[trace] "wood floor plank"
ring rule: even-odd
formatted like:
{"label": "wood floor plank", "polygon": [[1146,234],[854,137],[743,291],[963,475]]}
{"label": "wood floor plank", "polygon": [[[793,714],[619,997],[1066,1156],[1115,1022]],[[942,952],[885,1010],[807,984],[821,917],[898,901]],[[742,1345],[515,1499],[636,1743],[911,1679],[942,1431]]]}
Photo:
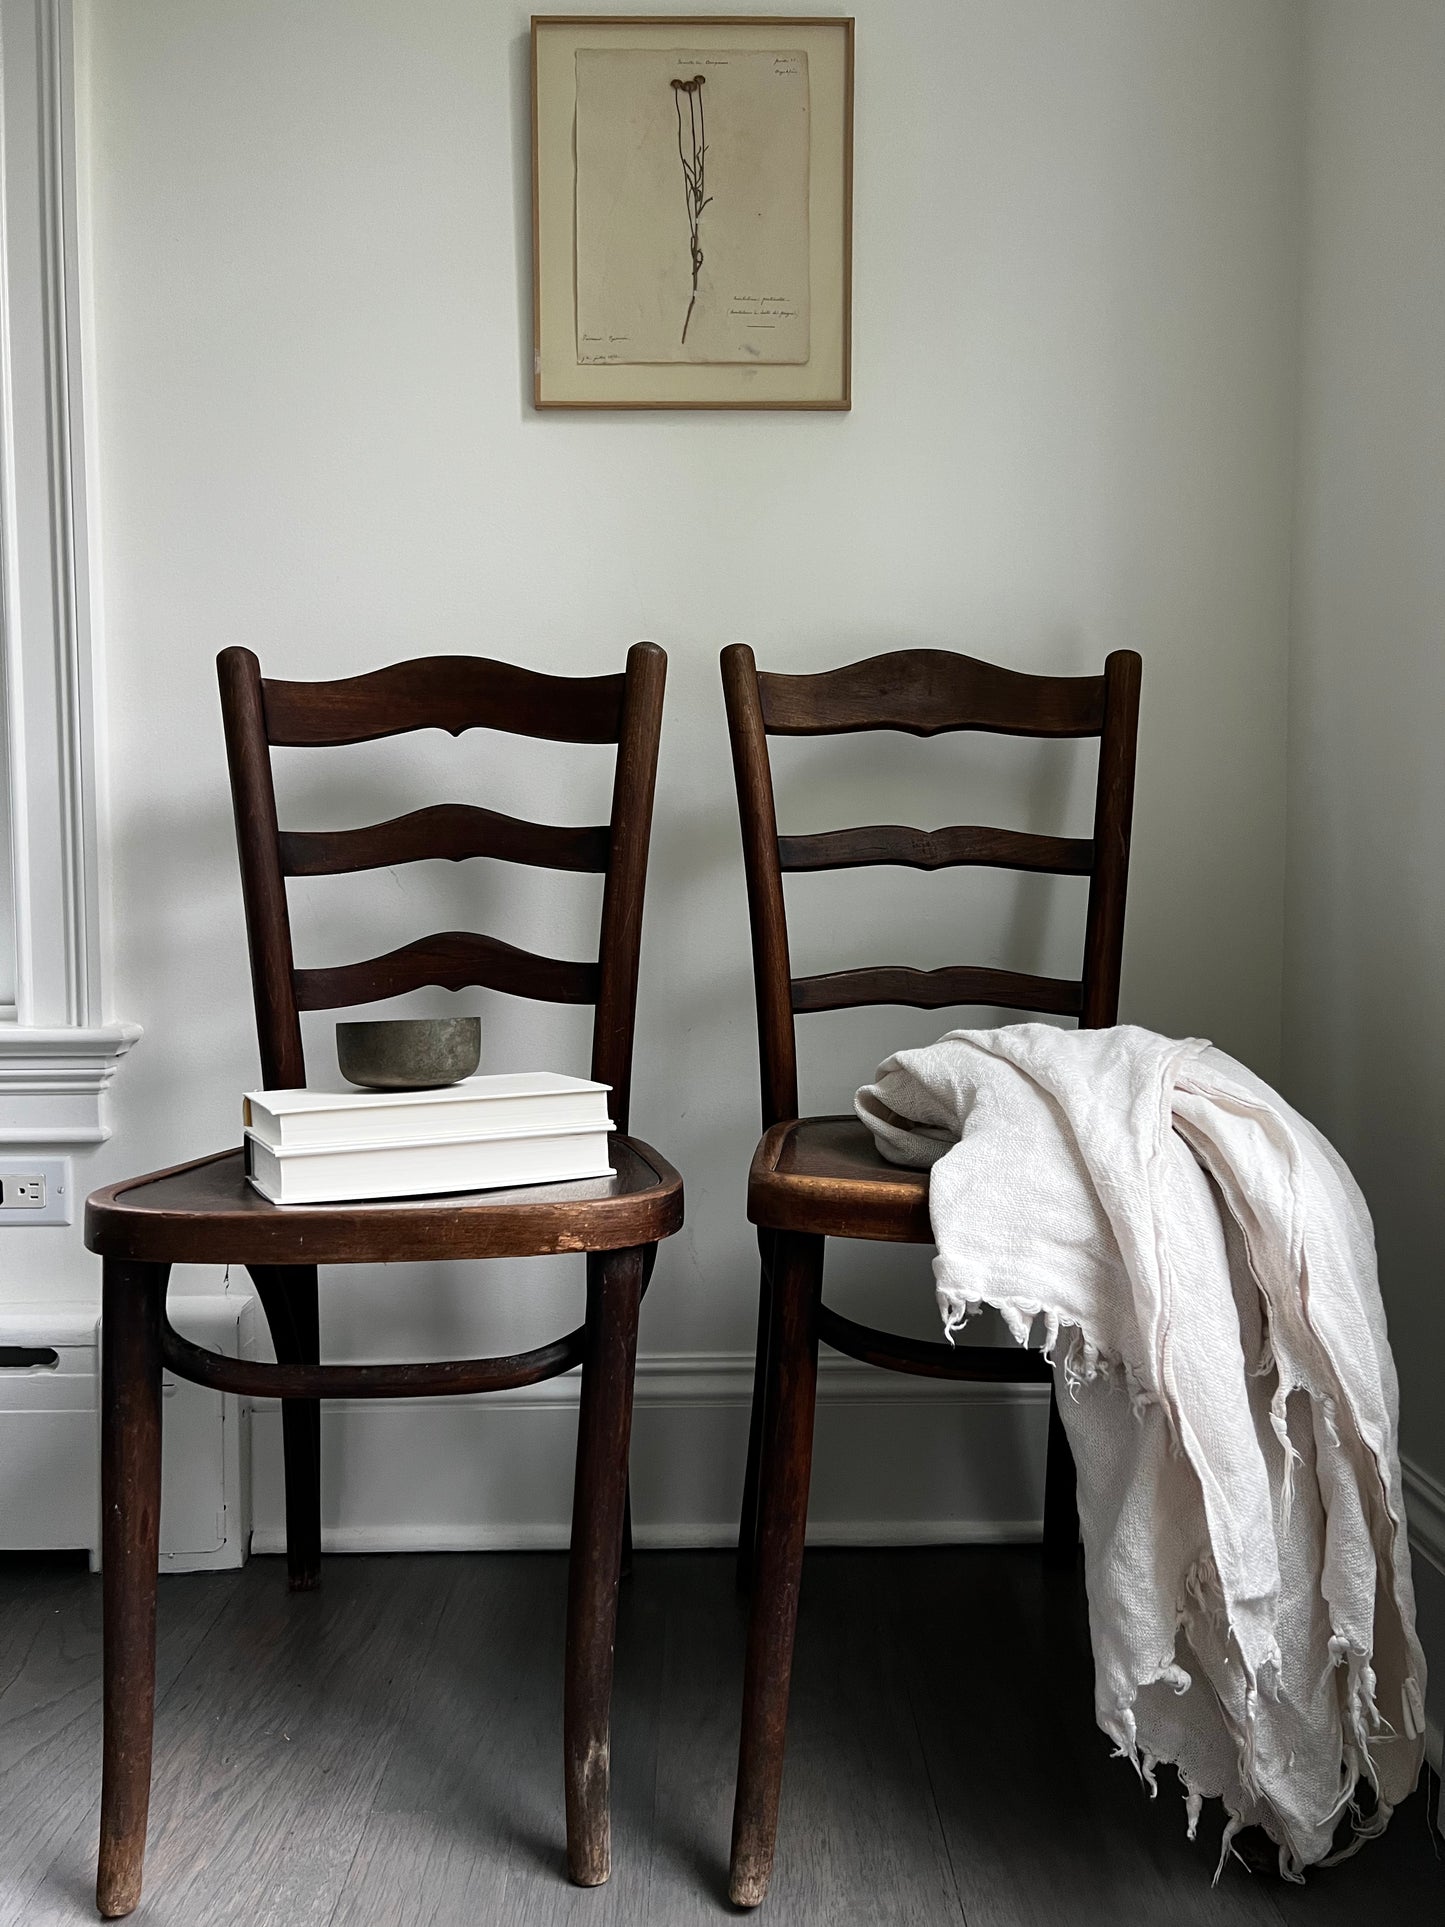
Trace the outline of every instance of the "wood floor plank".
{"label": "wood floor plank", "polygon": [[413,1692],[427,1673],[431,1643],[461,1569],[445,1555],[395,1561],[386,1558],[330,1560],[319,1594],[288,1595],[278,1562],[264,1561],[268,1583],[262,1596],[223,1621],[177,1683],[168,1717],[164,1771],[159,1775],[148,1871],[154,1894],[165,1902],[157,1918],[182,1926],[202,1918],[208,1927],[320,1927],[334,1912]]}
{"label": "wood floor plank", "polygon": [[[777,1855],[766,1915],[781,1922],[864,1922],[913,1927],[960,1927],[962,1917],[929,1787],[926,1767],[896,1667],[887,1589],[874,1554],[810,1552],[804,1565]],[[715,1920],[724,1913],[741,1691],[746,1606],[732,1592],[731,1557],[713,1557],[682,1581],[668,1629],[664,1726],[659,1775],[658,1858],[649,1920],[660,1927]]]}
{"label": "wood floor plank", "polygon": [[663,1713],[658,1738],[652,1865],[646,1913],[639,1916],[639,1927],[687,1927],[737,1916],[726,1902],[728,1848],[736,1767],[746,1630],[746,1605],[735,1594],[731,1554],[638,1554],[638,1575],[665,1593],[665,1614],[659,1643],[650,1660],[659,1678]]}
{"label": "wood floor plank", "polygon": [[1386,1834],[1334,1868],[1313,1870],[1302,1885],[1280,1882],[1277,1903],[1287,1927],[1359,1927],[1359,1923],[1381,1921],[1392,1927],[1438,1927],[1445,1919],[1445,1845],[1431,1823],[1431,1814],[1438,1809],[1439,1781],[1428,1775],[1425,1784],[1393,1814]]}
{"label": "wood floor plank", "polygon": [[907,1681],[968,1927],[1111,1927],[1123,1916],[1180,1927],[1281,1927],[1273,1896],[1274,1885],[1233,1867],[1217,1889],[1212,1887],[1221,1823],[1217,1808],[1192,1846],[1185,1838],[1182,1795],[1173,1777],[1161,1772],[1155,1801],[1096,1729],[1081,1584],[1046,1577],[1034,1548],[968,1548],[949,1552],[896,1554],[892,1559],[897,1635],[907,1659]]}
{"label": "wood floor plank", "polygon": [[582,1891],[567,1884],[562,1786],[562,1671],[567,1565],[564,1556],[495,1555],[468,1563],[438,1630],[426,1670],[401,1726],[360,1847],[334,1916],[335,1927],[362,1927],[425,1918],[430,1927],[473,1927],[478,1920],[503,1919],[517,1927],[541,1927],[582,1918],[597,1924],[641,1919],[650,1871],[659,1686],[655,1655],[661,1636],[661,1601],[645,1568],[622,1588],[612,1723],[613,1877],[604,1889]]}
{"label": "wood floor plank", "polygon": [[438,1558],[329,1561],[320,1593],[288,1596],[281,1561],[255,1560],[234,1581],[230,1601],[158,1705],[155,1774],[146,1867],[144,1920],[168,1926],[318,1927],[328,1920],[347,1875],[403,1711],[457,1572],[453,1561]]}
{"label": "wood floor plank", "polygon": [[[99,1580],[81,1568],[32,1566],[28,1575],[16,1560],[0,1568],[0,1927],[49,1927],[50,1921],[93,1917],[94,1860],[99,1802],[101,1602]],[[173,1575],[162,1582],[157,1644],[157,1695],[160,1700],[231,1601],[231,1574]]]}
{"label": "wood floor plank", "polygon": [[804,1913],[817,1920],[868,1920],[910,1927],[959,1922],[962,1912],[942,1827],[930,1796],[930,1778],[900,1671],[893,1591],[875,1556],[842,1551],[811,1554],[803,1582],[808,1608],[800,1616],[784,1799],[771,1896],[784,1919]]}

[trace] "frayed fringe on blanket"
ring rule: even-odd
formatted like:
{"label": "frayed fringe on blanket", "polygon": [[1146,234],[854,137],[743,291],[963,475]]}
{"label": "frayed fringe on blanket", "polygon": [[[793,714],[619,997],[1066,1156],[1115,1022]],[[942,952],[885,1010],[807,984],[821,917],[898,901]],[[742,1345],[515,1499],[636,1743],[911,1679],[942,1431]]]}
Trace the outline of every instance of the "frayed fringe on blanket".
{"label": "frayed fringe on blanket", "polygon": [[[1161,1762],[1179,1771],[1191,1840],[1210,1797],[1226,1809],[1216,1883],[1244,1826],[1261,1825],[1275,1840],[1284,1877],[1349,1856],[1381,1831],[1417,1776],[1423,1751],[1424,1666],[1415,1631],[1396,1442],[1397,1395],[1363,1200],[1331,1148],[1251,1073],[1198,1040],[1173,1041],[1127,1027],[1087,1033],[1026,1024],[951,1036],[888,1061],[858,1097],[858,1112],[892,1162],[930,1167],[937,1303],[949,1342],[985,1304],[998,1311],[1015,1343],[1038,1345],[1050,1362],[1077,1469],[1095,1656],[1097,1721],[1154,1796]],[[1348,1813],[1353,1834],[1336,1850],[1333,1835]]]}

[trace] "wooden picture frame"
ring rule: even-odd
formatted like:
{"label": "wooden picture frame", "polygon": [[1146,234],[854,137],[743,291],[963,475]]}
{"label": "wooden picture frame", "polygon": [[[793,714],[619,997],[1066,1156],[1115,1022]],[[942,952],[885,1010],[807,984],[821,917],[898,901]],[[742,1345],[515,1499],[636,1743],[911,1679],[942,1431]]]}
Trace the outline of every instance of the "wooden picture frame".
{"label": "wooden picture frame", "polygon": [[[848,17],[689,15],[623,16],[558,15],[531,20],[534,403],[537,408],[847,410],[851,405],[851,327],[854,20]],[[735,113],[734,126],[702,123],[703,101]],[[704,178],[707,154],[716,155],[714,181]]]}

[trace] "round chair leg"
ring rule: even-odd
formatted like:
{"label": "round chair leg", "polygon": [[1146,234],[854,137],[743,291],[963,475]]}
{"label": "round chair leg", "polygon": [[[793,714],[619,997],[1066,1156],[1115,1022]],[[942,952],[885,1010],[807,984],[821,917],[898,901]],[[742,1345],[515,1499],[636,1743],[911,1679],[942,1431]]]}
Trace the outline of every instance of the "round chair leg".
{"label": "round chair leg", "polygon": [[626,1496],[638,1319],[643,1271],[642,1247],[589,1256],[587,1333],[580,1401],[567,1612],[564,1709],[564,1753],[568,1872],[577,1885],[598,1886],[610,1878],[610,1709]]}
{"label": "round chair leg", "polygon": [[745,1593],[751,1590],[756,1556],[759,1469],[761,1453],[771,1319],[771,1267],[773,1256],[773,1235],[763,1229],[759,1234],[760,1258],[759,1307],[752,1400],[750,1409],[748,1442],[735,1571],[737,1591]]}
{"label": "round chair leg", "polygon": [[730,1896],[735,1906],[751,1908],[763,1901],[770,1880],[776,1839],[792,1661],[809,1492],[817,1373],[818,1317],[824,1246],[819,1236],[791,1234],[778,1236],[773,1274],[766,1405],[759,1476],[757,1552],[749,1624],[738,1775],[731,1851]]}
{"label": "round chair leg", "polygon": [[[282,1421],[288,1585],[290,1592],[315,1591],[321,1583],[320,1399],[287,1398],[282,1401]],[[317,1365],[320,1359],[318,1273],[315,1266],[248,1267],[264,1310],[278,1363]]]}
{"label": "round chair leg", "polygon": [[155,1676],[155,1635],[161,1477],[162,1398],[160,1334],[168,1267],[107,1261],[104,1268],[102,1346],[103,1768],[96,1906],[106,1919],[129,1915],[140,1899],[151,1779]]}
{"label": "round chair leg", "polygon": [[1074,1571],[1078,1561],[1079,1527],[1077,1504],[1076,1469],[1059,1409],[1056,1393],[1051,1389],[1049,1412],[1043,1527],[1043,1563],[1047,1571],[1064,1574]]}

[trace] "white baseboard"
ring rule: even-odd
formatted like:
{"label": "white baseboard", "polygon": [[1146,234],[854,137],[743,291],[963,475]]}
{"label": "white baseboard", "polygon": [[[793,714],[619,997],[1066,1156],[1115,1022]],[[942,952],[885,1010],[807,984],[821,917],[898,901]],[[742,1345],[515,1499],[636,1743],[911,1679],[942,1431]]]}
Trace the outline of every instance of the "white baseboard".
{"label": "white baseboard", "polygon": [[[818,1360],[818,1403],[915,1404],[921,1401],[971,1405],[1047,1406],[1049,1386],[1035,1381],[1012,1385],[930,1378],[883,1370],[825,1350]],[[747,1408],[751,1403],[755,1359],[751,1352],[638,1354],[633,1407],[706,1405]],[[327,1401],[327,1411],[374,1411],[383,1405],[461,1409],[544,1409],[576,1406],[581,1375],[575,1370],[535,1385],[481,1394],[427,1396],[395,1401],[367,1399]],[[278,1399],[256,1399],[252,1408],[257,1413],[280,1409]]]}
{"label": "white baseboard", "polygon": [[1429,1558],[1441,1573],[1445,1575],[1445,1486],[1408,1456],[1402,1455],[1401,1462],[1411,1544]]}
{"label": "white baseboard", "polygon": [[[443,1527],[393,1524],[382,1527],[324,1527],[322,1537],[323,1553],[340,1555],[408,1552],[566,1551],[571,1536],[567,1525],[512,1522],[495,1526]],[[810,1522],[807,1544],[826,1548],[1031,1543],[1041,1538],[1042,1519],[1011,1521],[955,1520],[927,1521],[896,1519]],[[637,1525],[633,1540],[640,1550],[699,1550],[732,1549],[737,1541],[737,1520],[702,1524]],[[285,1532],[280,1525],[254,1529],[251,1550],[255,1555],[279,1555],[285,1553]]]}
{"label": "white baseboard", "polygon": [[[1418,1629],[1428,1662],[1436,1675],[1445,1675],[1445,1612],[1439,1603],[1445,1600],[1445,1486],[1415,1461],[1402,1454],[1402,1468],[1411,1546],[1416,1558]],[[1436,1774],[1445,1779],[1445,1723],[1440,1716],[1445,1694],[1437,1683],[1431,1693],[1427,1709],[1426,1754]],[[1442,1789],[1437,1825],[1445,1835],[1445,1788]],[[1434,1570],[1428,1575],[1421,1571],[1422,1560]]]}
{"label": "white baseboard", "polygon": [[[479,1397],[330,1402],[323,1415],[323,1549],[341,1552],[565,1548],[569,1537],[578,1376],[571,1374],[535,1387]],[[1040,1384],[995,1385],[904,1377],[825,1353],[820,1366],[809,1542],[820,1546],[995,1543],[1036,1539],[1040,1531],[1048,1388]],[[751,1353],[645,1355],[638,1360],[632,1458],[635,1539],[641,1547],[721,1547],[735,1543],[753,1373]],[[253,1411],[255,1481],[252,1551],[266,1553],[284,1549],[279,1402],[259,1401]]]}

